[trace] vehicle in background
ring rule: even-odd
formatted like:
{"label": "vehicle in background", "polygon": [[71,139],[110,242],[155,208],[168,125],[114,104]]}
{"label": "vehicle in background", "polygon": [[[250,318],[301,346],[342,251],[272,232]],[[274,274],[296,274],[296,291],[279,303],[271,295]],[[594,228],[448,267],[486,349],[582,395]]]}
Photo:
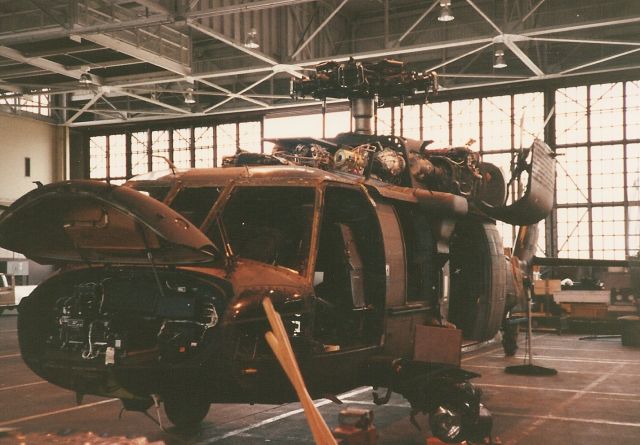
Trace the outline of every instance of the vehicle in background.
{"label": "vehicle in background", "polygon": [[6,310],[15,309],[18,303],[16,300],[15,286],[13,281],[13,277],[8,277],[5,273],[0,273],[0,315]]}

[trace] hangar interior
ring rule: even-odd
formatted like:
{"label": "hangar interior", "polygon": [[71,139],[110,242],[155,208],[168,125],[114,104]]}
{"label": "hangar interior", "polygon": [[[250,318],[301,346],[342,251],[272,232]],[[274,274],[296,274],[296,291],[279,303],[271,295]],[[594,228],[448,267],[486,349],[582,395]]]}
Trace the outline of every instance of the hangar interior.
{"label": "hangar interior", "polygon": [[[539,225],[537,257],[623,262],[640,255],[640,3],[634,0],[109,0],[0,0],[0,131],[3,137],[0,185],[0,204],[8,206],[37,185],[72,179],[95,179],[119,186],[134,176],[168,168],[167,159],[179,169],[221,166],[224,158],[240,152],[271,153],[274,138],[293,137],[331,138],[355,128],[347,99],[291,98],[291,80],[310,75],[321,61],[375,61],[387,58],[402,61],[410,71],[437,73],[438,89],[426,97],[375,104],[374,133],[432,141],[430,147],[468,146],[508,174],[515,167],[518,155],[536,139],[544,140],[556,154],[555,198],[552,212]],[[462,357],[472,370],[489,376],[484,388],[499,408],[496,432],[516,443],[587,443],[613,437],[630,444],[640,441],[640,421],[632,381],[638,377],[639,352],[600,337],[593,344],[537,333],[544,363],[559,368],[562,378],[546,387],[552,396],[537,395],[540,404],[557,403],[555,413],[520,414],[496,394],[503,389],[510,399],[526,399],[522,386],[546,386],[521,377],[509,382],[497,373],[506,364],[495,346]],[[564,278],[607,293],[607,304],[635,305],[629,269],[576,263],[565,268],[542,267],[537,293],[545,295]],[[37,285],[53,270],[0,247],[0,272],[15,276],[17,285]],[[2,316],[1,360],[16,360],[6,366],[18,379],[7,386],[0,382],[0,397],[32,381],[22,379],[16,344],[13,311]],[[381,443],[424,443],[426,433],[410,432],[406,414],[375,414],[387,417],[379,434]],[[578,328],[589,334],[612,334],[592,319],[611,318],[609,307],[570,307],[578,302],[568,300],[562,310],[586,311]],[[278,432],[268,429],[254,436],[241,432],[219,440],[228,441],[277,437],[281,443],[312,441],[306,431],[291,425]],[[236,419],[247,416],[258,425],[262,412],[231,409],[227,429],[210,428],[189,443],[197,443],[243,429]],[[559,305],[542,298],[533,303],[540,328],[567,329],[558,319]],[[515,247],[517,227],[497,221],[505,249]],[[0,426],[18,426],[34,412],[20,404],[20,415],[4,414]],[[123,435],[138,434],[134,424],[108,427]],[[514,202],[523,192],[514,185],[508,189],[508,203]],[[48,432],[46,423],[36,420],[26,431]],[[589,403],[570,411],[571,405],[586,393]],[[146,436],[171,443],[180,442],[156,432]],[[565,363],[561,351],[579,353]],[[354,395],[346,398],[359,406],[366,403]],[[547,434],[532,425],[547,423]],[[586,363],[596,370],[579,374]],[[605,419],[599,406],[614,414]],[[563,392],[576,397],[556,400]],[[607,387],[603,375],[615,380]],[[79,411],[76,425],[84,422]]]}

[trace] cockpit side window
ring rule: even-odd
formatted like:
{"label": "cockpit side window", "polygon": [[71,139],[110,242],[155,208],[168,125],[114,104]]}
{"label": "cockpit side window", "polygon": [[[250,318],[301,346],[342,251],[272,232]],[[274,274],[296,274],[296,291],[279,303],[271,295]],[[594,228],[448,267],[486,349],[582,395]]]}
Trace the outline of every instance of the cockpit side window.
{"label": "cockpit side window", "polygon": [[315,196],[315,189],[310,187],[280,186],[240,186],[233,190],[229,199],[222,210],[222,220],[234,254],[241,257],[288,268],[299,273],[303,273],[308,262]]}
{"label": "cockpit side window", "polygon": [[172,201],[170,207],[175,210],[186,218],[197,227],[201,226],[205,218],[218,198],[222,190],[222,187],[188,187],[180,190]]}
{"label": "cockpit side window", "polygon": [[170,185],[161,185],[139,184],[132,184],[131,187],[136,190],[144,194],[161,202],[164,201],[170,189]]}

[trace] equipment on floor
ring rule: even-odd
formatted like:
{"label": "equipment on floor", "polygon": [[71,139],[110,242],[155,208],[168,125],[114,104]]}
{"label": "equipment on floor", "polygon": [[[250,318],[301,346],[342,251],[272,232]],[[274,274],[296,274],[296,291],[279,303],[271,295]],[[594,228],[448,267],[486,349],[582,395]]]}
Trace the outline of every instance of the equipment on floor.
{"label": "equipment on floor", "polygon": [[526,364],[509,366],[505,368],[505,372],[511,374],[535,376],[552,376],[558,374],[556,369],[539,366],[533,364],[533,355],[531,342],[532,338],[532,318],[531,307],[532,303],[531,292],[531,283],[527,278],[525,281],[525,291],[527,298],[527,321],[526,346],[524,360]]}

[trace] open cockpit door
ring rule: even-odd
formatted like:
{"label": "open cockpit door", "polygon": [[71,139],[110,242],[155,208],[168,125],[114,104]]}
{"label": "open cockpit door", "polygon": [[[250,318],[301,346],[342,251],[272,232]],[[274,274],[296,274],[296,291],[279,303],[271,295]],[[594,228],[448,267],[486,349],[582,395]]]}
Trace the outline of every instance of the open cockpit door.
{"label": "open cockpit door", "polygon": [[[555,168],[555,155],[546,143],[536,139],[530,149],[522,151],[518,159],[514,177],[519,178],[525,171],[528,175],[526,190],[522,197],[510,205],[497,206],[491,205],[485,200],[479,203],[480,208],[489,216],[512,225],[532,225],[545,218],[550,212],[553,206],[554,196]],[[487,170],[491,164],[481,164],[481,172],[485,174],[483,170]]]}
{"label": "open cockpit door", "polygon": [[129,187],[114,186],[98,181],[81,180],[50,184],[29,192],[18,200],[0,216],[0,246],[44,264],[58,264],[68,262],[136,264],[191,264],[213,260],[216,250],[211,241],[196,227],[179,214],[160,202]]}

